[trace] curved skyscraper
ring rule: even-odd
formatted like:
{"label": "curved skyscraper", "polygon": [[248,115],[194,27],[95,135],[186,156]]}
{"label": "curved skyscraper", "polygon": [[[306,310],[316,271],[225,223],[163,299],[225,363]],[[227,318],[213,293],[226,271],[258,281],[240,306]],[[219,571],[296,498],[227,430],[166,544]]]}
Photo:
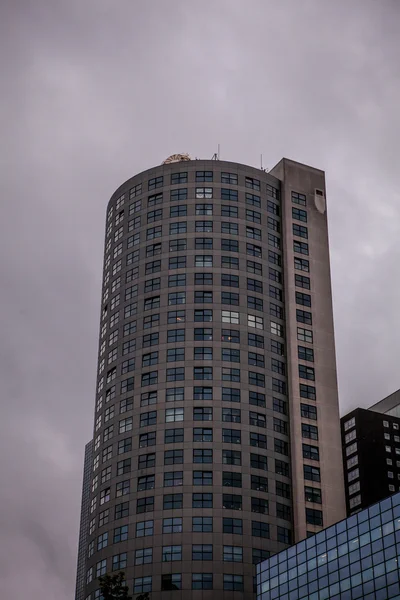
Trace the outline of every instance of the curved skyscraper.
{"label": "curved skyscraper", "polygon": [[107,207],[98,368],[93,443],[88,450],[78,568],[77,600],[99,600],[98,576],[123,569],[133,596],[149,590],[151,600],[253,600],[254,564],[345,516],[332,309],[324,172],[284,159],[270,172],[231,162],[215,160],[190,160],[187,155],[178,155],[125,181],[112,196]]}

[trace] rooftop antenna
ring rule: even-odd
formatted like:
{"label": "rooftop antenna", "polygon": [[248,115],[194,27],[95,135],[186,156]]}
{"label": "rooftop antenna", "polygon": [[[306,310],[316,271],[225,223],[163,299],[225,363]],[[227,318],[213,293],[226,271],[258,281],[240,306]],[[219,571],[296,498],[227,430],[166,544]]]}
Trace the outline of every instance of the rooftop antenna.
{"label": "rooftop antenna", "polygon": [[215,153],[213,155],[211,160],[219,160],[220,152],[220,144],[218,144],[218,151]]}
{"label": "rooftop antenna", "polygon": [[269,169],[268,168],[264,168],[263,165],[263,156],[261,153],[260,158],[260,162],[261,170],[268,173],[269,171]]}

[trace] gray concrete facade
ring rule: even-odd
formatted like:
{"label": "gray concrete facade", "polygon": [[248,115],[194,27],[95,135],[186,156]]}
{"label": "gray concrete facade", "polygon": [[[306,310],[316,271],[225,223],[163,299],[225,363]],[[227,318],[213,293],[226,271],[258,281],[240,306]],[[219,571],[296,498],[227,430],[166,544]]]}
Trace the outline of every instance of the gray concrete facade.
{"label": "gray concrete facade", "polygon": [[[161,165],[129,179],[113,194],[107,209],[98,371],[85,571],[85,600],[100,599],[97,576],[113,570],[124,570],[133,595],[149,590],[152,600],[253,599],[254,564],[345,516],[325,196],[324,172],[284,159],[269,173],[233,162],[194,160]],[[312,459],[303,458],[305,444],[311,447]],[[303,467],[313,467],[311,482]]]}

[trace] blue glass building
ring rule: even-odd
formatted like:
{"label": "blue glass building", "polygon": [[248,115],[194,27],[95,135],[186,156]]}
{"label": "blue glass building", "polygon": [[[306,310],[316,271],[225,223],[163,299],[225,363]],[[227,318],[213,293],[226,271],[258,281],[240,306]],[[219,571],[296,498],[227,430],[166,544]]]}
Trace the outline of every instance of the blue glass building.
{"label": "blue glass building", "polygon": [[400,492],[338,523],[260,563],[257,568],[257,600],[351,600],[355,599],[372,600],[400,599]]}

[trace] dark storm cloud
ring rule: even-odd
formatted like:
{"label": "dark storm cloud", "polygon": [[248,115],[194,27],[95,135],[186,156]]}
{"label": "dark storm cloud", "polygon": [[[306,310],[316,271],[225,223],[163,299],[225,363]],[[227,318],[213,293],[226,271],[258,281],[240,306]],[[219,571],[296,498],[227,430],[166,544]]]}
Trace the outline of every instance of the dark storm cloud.
{"label": "dark storm cloud", "polygon": [[259,166],[261,152],[265,166],[272,167],[283,155],[327,170],[336,330],[342,411],[357,405],[365,406],[399,387],[397,362],[400,348],[398,314],[400,287],[398,280],[400,207],[398,191],[400,76],[398,29],[400,13],[397,1],[242,1],[70,0],[4,1],[1,10],[0,61],[2,73],[0,116],[2,139],[0,188],[2,204],[0,225],[2,414],[0,422],[0,538],[0,572],[3,596],[9,600],[20,600],[29,580],[30,600],[68,600],[73,596],[83,451],[92,429],[105,205],[114,189],[135,172],[160,162],[171,153],[188,150],[193,156],[209,158],[221,143],[221,157]]}

